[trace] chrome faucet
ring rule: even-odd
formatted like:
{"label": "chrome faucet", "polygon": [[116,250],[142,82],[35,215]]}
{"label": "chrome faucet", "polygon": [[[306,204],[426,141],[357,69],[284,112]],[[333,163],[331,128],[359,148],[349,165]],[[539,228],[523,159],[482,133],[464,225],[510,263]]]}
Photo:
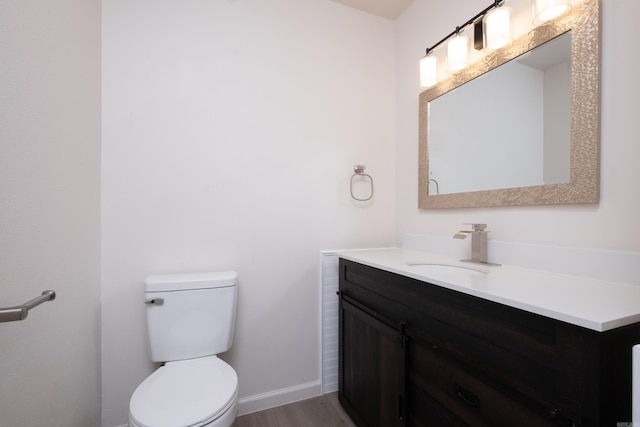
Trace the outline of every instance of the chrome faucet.
{"label": "chrome faucet", "polygon": [[457,239],[464,239],[471,234],[472,244],[471,242],[472,250],[472,254],[471,259],[463,259],[462,262],[471,262],[492,265],[501,265],[499,264],[489,263],[488,260],[487,237],[488,231],[486,231],[487,224],[465,224],[472,226],[472,231],[458,231],[453,237]]}

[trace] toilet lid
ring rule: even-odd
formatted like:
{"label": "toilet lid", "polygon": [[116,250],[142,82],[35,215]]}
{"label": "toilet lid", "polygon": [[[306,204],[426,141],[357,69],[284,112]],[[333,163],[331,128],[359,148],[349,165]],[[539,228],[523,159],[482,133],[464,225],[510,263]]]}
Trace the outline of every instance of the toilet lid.
{"label": "toilet lid", "polygon": [[158,369],[140,384],[133,394],[130,401],[130,416],[138,425],[152,427],[193,427],[202,425],[215,419],[224,412],[237,397],[238,382],[236,374],[232,367],[216,356],[182,361],[170,362]]}

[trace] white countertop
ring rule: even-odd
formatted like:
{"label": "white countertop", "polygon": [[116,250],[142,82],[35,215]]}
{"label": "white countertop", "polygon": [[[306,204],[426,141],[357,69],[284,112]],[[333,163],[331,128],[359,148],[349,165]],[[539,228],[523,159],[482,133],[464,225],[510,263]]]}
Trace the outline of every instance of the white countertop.
{"label": "white countertop", "polygon": [[[395,248],[337,252],[339,257],[485,299],[590,329],[600,332],[635,323],[640,321],[640,286],[616,283],[504,265],[500,266],[487,266],[470,263],[464,263],[452,257],[417,251]],[[421,263],[453,265],[480,270],[482,274],[464,269],[450,271],[424,272],[420,265],[411,266],[410,263]]]}

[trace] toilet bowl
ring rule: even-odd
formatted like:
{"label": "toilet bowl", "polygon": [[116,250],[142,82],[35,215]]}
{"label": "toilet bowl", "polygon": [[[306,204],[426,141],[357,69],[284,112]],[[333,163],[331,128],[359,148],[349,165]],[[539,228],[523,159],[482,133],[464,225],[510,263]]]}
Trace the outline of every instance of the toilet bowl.
{"label": "toilet bowl", "polygon": [[235,272],[210,273],[152,276],[145,281],[145,292],[151,355],[153,361],[165,363],[138,386],[130,399],[129,412],[129,427],[231,427],[237,415],[238,377],[233,368],[216,355],[230,349],[233,334],[237,291]]}
{"label": "toilet bowl", "polygon": [[141,383],[132,396],[130,402],[129,423],[130,427],[199,427],[203,426],[230,427],[237,414],[238,380],[235,371],[227,364],[216,356],[202,358],[168,363],[158,369]]}

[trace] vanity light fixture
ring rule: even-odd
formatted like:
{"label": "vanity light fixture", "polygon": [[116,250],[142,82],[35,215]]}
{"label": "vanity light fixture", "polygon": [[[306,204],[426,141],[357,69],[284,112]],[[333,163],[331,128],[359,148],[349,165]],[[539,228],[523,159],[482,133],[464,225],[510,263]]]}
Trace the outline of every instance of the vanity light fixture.
{"label": "vanity light fixture", "polygon": [[533,23],[536,25],[540,25],[547,21],[551,20],[562,15],[571,10],[571,0],[533,0],[532,4],[533,16]]}
{"label": "vanity light fixture", "polygon": [[[469,52],[469,37],[463,34],[466,28],[473,24],[474,28],[474,46],[476,50],[481,50],[486,47],[493,50],[506,46],[512,42],[510,7],[503,7],[510,0],[494,0],[494,2],[446,36],[441,40],[431,47],[426,49],[426,55],[420,60],[420,82],[422,87],[430,87],[438,83],[438,60],[433,54],[434,50],[447,41],[447,71],[452,73],[466,68],[469,64],[468,58]],[[571,10],[571,0],[532,0],[533,21],[534,25],[541,25],[566,13]]]}
{"label": "vanity light fixture", "polygon": [[[437,59],[433,54],[434,50],[444,43],[448,41],[447,71],[454,72],[466,68],[469,64],[468,60],[469,48],[469,37],[462,33],[468,26],[473,25],[482,24],[482,20],[488,13],[494,9],[498,9],[504,4],[506,0],[495,0],[494,2],[479,13],[458,27],[451,33],[431,47],[426,49],[426,54],[420,62],[420,76],[421,86],[428,87],[435,85],[438,81],[437,72]],[[502,22],[505,15],[499,15],[500,18],[496,17],[484,25],[496,25],[492,22]],[[484,46],[484,41],[478,44],[476,40],[476,49],[482,49]],[[505,34],[504,30],[492,30],[496,34]],[[482,31],[476,37],[484,38]],[[510,38],[510,21],[507,30]],[[507,20],[509,20],[509,13],[507,12]],[[508,44],[503,40],[502,43]]]}

